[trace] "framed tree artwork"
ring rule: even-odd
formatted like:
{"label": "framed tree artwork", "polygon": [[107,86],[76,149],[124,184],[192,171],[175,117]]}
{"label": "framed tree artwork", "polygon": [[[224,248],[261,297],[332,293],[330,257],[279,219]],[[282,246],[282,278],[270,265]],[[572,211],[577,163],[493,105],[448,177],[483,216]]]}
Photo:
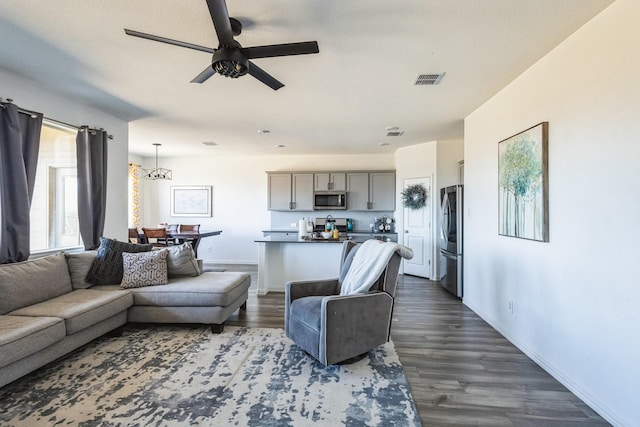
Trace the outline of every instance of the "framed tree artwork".
{"label": "framed tree artwork", "polygon": [[543,122],[530,128],[499,142],[498,146],[499,158],[499,210],[498,214],[499,222],[499,235],[508,236],[545,242],[549,242],[548,181],[548,122]]}

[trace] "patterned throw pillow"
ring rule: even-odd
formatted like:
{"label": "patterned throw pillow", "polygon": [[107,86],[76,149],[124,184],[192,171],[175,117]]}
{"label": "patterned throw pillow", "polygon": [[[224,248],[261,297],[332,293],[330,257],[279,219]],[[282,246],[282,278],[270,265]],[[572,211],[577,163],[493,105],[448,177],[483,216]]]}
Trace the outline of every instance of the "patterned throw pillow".
{"label": "patterned throw pillow", "polygon": [[143,287],[157,285],[164,285],[168,283],[167,264],[168,251],[167,250],[156,251],[137,253],[122,253],[124,270],[122,281],[120,285],[122,289]]}
{"label": "patterned throw pillow", "polygon": [[100,245],[97,251],[96,257],[86,277],[86,281],[95,285],[111,285],[118,284],[122,281],[123,273],[123,268],[122,253],[127,252],[131,253],[146,252],[151,250],[154,246],[147,244],[143,245],[117,241],[109,238],[101,237],[100,241]]}

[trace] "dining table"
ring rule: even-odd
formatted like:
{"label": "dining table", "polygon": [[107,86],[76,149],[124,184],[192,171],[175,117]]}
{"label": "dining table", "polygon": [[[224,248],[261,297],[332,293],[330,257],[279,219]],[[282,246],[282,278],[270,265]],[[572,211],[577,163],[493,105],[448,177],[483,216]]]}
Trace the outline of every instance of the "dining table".
{"label": "dining table", "polygon": [[167,238],[176,241],[181,244],[188,241],[191,245],[197,257],[198,255],[198,247],[202,239],[207,237],[219,235],[223,232],[221,230],[205,231],[189,231],[181,232],[171,231],[167,230]]}
{"label": "dining table", "polygon": [[[198,247],[202,239],[208,237],[222,234],[222,230],[216,230],[208,231],[204,230],[200,231],[185,231],[183,232],[167,230],[167,240],[181,244],[185,242],[190,243],[195,253],[196,257],[198,256]],[[143,233],[139,233],[138,238],[138,243],[148,243]]]}

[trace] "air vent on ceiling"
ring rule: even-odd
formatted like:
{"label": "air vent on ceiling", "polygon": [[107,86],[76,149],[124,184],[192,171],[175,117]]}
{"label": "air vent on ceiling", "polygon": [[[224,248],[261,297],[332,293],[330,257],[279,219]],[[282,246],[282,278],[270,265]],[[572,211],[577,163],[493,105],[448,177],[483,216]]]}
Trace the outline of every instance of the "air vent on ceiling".
{"label": "air vent on ceiling", "polygon": [[387,131],[386,136],[399,136],[403,135],[404,132],[399,130],[390,130],[392,131]]}
{"label": "air vent on ceiling", "polygon": [[445,73],[440,73],[442,74],[419,74],[416,79],[414,83],[414,85],[434,85],[438,84],[441,80]]}
{"label": "air vent on ceiling", "polygon": [[396,126],[388,126],[390,127],[386,127],[386,136],[399,136],[403,135],[404,132],[400,130],[400,128]]}

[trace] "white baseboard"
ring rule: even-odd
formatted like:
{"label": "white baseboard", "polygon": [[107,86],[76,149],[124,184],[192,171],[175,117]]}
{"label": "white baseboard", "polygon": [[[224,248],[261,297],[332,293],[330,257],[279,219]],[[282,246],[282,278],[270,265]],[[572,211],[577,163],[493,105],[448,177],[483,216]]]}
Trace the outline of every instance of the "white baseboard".
{"label": "white baseboard", "polygon": [[253,265],[257,266],[258,265],[257,261],[235,260],[204,260],[203,258],[203,264],[207,265],[212,264],[228,264],[249,265]]}
{"label": "white baseboard", "polygon": [[597,413],[614,426],[632,426],[632,424],[621,421],[611,409],[598,399],[580,387],[570,378],[565,375],[536,352],[510,333],[510,331],[495,319],[475,307],[463,298],[463,304],[474,312],[525,354],[554,378],[587,404]]}

